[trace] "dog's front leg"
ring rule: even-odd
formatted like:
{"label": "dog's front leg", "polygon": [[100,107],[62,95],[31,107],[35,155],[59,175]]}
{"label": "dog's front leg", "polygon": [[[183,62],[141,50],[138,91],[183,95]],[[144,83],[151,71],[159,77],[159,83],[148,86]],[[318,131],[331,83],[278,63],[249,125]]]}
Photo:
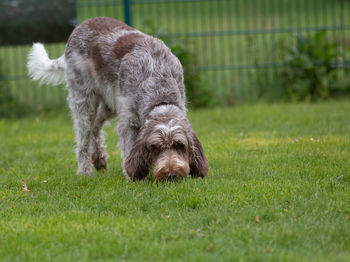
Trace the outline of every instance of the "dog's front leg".
{"label": "dog's front leg", "polygon": [[119,137],[118,147],[121,152],[123,173],[128,179],[129,177],[130,176],[126,173],[125,166],[125,161],[128,156],[129,156],[132,146],[133,146],[136,139],[137,138],[138,130],[137,126],[134,126],[130,121],[130,119],[121,118],[118,122],[117,125],[116,129],[118,133]]}

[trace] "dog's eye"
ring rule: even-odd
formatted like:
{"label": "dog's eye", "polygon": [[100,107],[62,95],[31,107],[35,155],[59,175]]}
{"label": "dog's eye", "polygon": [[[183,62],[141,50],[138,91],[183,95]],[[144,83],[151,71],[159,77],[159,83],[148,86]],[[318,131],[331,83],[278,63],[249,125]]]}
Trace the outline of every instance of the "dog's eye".
{"label": "dog's eye", "polygon": [[155,151],[159,151],[160,148],[159,145],[155,144],[152,144],[149,146],[150,150],[154,152]]}
{"label": "dog's eye", "polygon": [[174,149],[181,150],[185,150],[185,145],[181,143],[176,143],[173,145]]}

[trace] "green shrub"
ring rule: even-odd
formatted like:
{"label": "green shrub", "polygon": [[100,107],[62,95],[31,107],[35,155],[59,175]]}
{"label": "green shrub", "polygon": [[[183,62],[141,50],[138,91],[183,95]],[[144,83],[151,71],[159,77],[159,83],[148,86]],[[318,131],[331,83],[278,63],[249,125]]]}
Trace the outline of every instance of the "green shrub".
{"label": "green shrub", "polygon": [[184,79],[186,90],[186,95],[188,99],[189,106],[194,107],[204,107],[209,106],[213,103],[213,99],[214,95],[212,90],[208,88],[205,84],[202,78],[201,74],[196,68],[196,57],[193,52],[191,52],[185,44],[187,42],[174,39],[163,39],[172,51],[180,60],[184,70]]}
{"label": "green shrub", "polygon": [[143,31],[160,39],[170,48],[174,55],[178,57],[183,67],[184,71],[184,79],[186,90],[186,94],[189,107],[206,107],[214,104],[214,94],[213,90],[208,87],[204,82],[200,71],[196,69],[197,62],[197,58],[195,53],[190,50],[189,43],[187,39],[182,38],[168,37],[164,34],[163,30],[155,27],[152,21],[146,19],[143,23]]}
{"label": "green shrub", "polygon": [[282,85],[287,89],[287,93],[290,99],[295,100],[303,100],[312,101],[320,99],[324,99],[350,94],[350,69],[336,60],[337,56],[344,57],[341,51],[340,45],[335,42],[327,41],[325,31],[320,31],[311,36],[297,35],[296,44],[288,48],[287,55],[283,58],[284,66],[280,73]]}

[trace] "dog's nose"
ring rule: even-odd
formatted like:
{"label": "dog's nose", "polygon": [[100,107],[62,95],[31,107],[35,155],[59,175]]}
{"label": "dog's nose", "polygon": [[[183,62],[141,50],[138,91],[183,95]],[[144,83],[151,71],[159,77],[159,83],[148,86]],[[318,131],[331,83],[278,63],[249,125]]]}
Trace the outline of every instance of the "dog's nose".
{"label": "dog's nose", "polygon": [[170,173],[165,174],[166,179],[172,180],[177,178],[180,177],[178,173],[174,172],[170,172]]}

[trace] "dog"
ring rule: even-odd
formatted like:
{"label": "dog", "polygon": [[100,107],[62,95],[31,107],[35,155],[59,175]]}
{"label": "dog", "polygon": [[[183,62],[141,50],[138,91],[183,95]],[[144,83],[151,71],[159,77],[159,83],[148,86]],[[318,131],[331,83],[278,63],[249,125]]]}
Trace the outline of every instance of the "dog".
{"label": "dog", "polygon": [[78,166],[77,174],[92,175],[92,164],[98,170],[106,169],[108,156],[104,144],[102,129],[105,122],[114,117],[118,117],[116,130],[119,135],[118,146],[121,152],[123,171],[127,178],[134,180],[142,180],[151,172],[156,180],[178,179],[189,175],[193,177],[205,177],[208,171],[208,160],[199,141],[194,132],[186,115],[186,100],[182,65],[178,59],[161,40],[145,34],[115,19],[104,17],[97,17],[85,21],[74,29],[67,42],[64,54],[56,60],[50,60],[42,43],[34,43],[28,55],[28,71],[31,78],[45,84],[57,85],[65,82],[68,89],[68,102],[74,122],[76,137],[76,158]]}

